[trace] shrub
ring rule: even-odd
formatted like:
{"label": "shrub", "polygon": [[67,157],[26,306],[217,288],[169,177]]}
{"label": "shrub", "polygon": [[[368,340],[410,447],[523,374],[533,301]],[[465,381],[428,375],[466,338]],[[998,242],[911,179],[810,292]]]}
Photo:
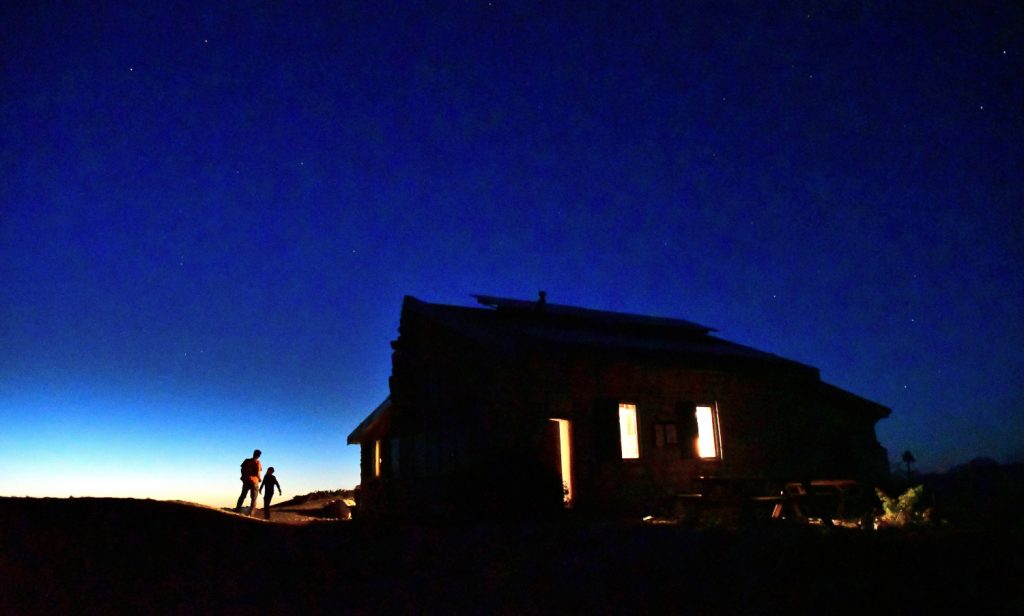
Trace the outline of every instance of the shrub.
{"label": "shrub", "polygon": [[930,507],[921,511],[919,504],[924,488],[922,484],[910,488],[896,499],[889,496],[879,488],[874,489],[882,504],[883,510],[882,515],[876,517],[875,524],[877,528],[886,527],[902,527],[914,525],[930,524],[932,513]]}

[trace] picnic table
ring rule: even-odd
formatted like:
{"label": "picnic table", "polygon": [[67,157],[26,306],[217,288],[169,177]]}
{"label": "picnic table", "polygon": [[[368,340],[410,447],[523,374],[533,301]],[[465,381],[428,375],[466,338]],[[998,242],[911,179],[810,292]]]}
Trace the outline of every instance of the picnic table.
{"label": "picnic table", "polygon": [[783,501],[777,505],[772,514],[773,519],[789,517],[804,523],[818,523],[828,526],[832,526],[841,521],[847,525],[852,524],[861,525],[872,517],[873,509],[866,485],[854,480],[819,479],[815,480],[786,483],[783,488]]}
{"label": "picnic table", "polygon": [[861,523],[872,511],[864,485],[854,480],[823,479],[794,481],[749,477],[702,476],[693,482],[694,490],[673,494],[672,510],[674,515],[690,523],[696,523],[717,518],[729,523],[745,524],[784,519],[809,524],[832,526],[838,521],[848,524]]}

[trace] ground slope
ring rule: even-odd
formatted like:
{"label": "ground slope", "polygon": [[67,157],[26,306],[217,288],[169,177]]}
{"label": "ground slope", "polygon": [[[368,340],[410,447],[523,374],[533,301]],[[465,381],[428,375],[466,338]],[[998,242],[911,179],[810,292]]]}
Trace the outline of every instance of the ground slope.
{"label": "ground slope", "polygon": [[773,527],[746,532],[696,531],[673,527],[567,519],[550,522],[376,525],[356,521],[299,525],[273,524],[188,504],[126,499],[0,499],[0,612],[7,613],[315,613],[801,613],[914,613],[933,608],[1007,612],[1021,604],[1022,540],[1018,535],[976,533],[884,533],[828,531],[813,528]]}

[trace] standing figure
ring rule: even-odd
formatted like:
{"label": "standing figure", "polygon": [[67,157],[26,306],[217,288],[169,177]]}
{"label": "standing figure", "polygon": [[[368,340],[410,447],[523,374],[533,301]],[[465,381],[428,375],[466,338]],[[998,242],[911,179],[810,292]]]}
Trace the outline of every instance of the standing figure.
{"label": "standing figure", "polygon": [[252,515],[255,507],[262,469],[262,465],[259,459],[262,451],[255,449],[252,458],[245,459],[241,464],[241,472],[242,490],[236,505],[235,511],[239,512],[246,497],[251,491],[251,500],[248,515]]}
{"label": "standing figure", "polygon": [[266,488],[264,495],[264,515],[265,519],[270,520],[271,516],[271,512],[270,507],[273,496],[274,488],[276,485],[279,495],[282,494],[281,487],[274,473],[274,467],[269,467],[266,475],[258,490],[262,491]]}

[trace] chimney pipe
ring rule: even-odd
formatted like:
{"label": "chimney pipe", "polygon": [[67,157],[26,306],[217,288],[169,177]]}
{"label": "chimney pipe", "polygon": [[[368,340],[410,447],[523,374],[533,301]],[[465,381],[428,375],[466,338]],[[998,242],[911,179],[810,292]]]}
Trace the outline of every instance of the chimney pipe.
{"label": "chimney pipe", "polygon": [[542,290],[540,292],[539,290],[539,295],[538,302],[539,306],[544,306],[546,303],[546,295],[547,295],[546,291]]}

